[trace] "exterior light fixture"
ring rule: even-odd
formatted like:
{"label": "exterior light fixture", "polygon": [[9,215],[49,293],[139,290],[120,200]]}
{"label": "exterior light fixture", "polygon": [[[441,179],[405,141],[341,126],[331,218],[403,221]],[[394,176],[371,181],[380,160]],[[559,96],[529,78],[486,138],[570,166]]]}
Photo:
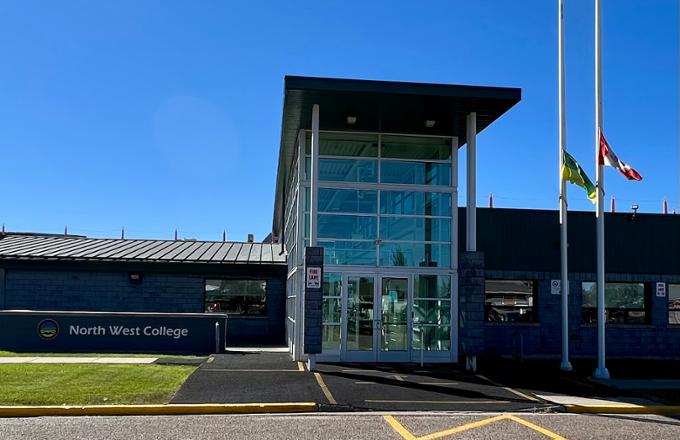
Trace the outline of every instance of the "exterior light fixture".
{"label": "exterior light fixture", "polygon": [[135,283],[136,284],[141,283],[142,279],[142,274],[140,273],[134,272],[128,274],[129,280],[131,283]]}
{"label": "exterior light fixture", "polygon": [[346,121],[348,125],[355,125],[357,119],[356,115],[349,115],[346,117]]}
{"label": "exterior light fixture", "polygon": [[430,128],[434,127],[435,123],[435,120],[430,119],[426,119],[428,120],[425,120],[425,126],[426,128]]}

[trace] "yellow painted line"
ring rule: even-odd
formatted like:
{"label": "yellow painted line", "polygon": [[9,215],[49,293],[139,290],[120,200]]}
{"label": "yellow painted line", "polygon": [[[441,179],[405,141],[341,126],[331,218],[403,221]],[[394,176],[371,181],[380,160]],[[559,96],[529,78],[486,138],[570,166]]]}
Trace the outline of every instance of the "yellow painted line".
{"label": "yellow painted line", "polygon": [[401,435],[403,439],[408,440],[416,440],[416,437],[412,434],[397,421],[393,416],[389,415],[382,416],[386,422],[400,435]]}
{"label": "yellow painted line", "polygon": [[506,387],[480,374],[476,374],[476,376],[488,382],[494,386],[499,387],[520,397],[528,400],[536,402],[540,402],[540,400],[536,398],[509,387]]}
{"label": "yellow painted line", "polygon": [[298,369],[235,369],[213,368],[207,368],[200,371],[205,372],[293,372],[298,373],[302,371]]}
{"label": "yellow painted line", "polygon": [[501,415],[487,418],[452,428],[417,437],[409,431],[391,415],[387,415],[382,418],[405,440],[434,440],[449,436],[473,429],[475,429],[495,423],[504,420],[510,420],[520,424],[544,435],[554,440],[567,440],[558,434],[518,417],[511,415]]}
{"label": "yellow painted line", "polygon": [[306,372],[305,367],[303,362],[298,361],[297,364],[298,362],[298,371],[304,372],[305,370]]}
{"label": "yellow painted line", "polygon": [[0,417],[25,417],[48,416],[94,416],[135,415],[177,415],[200,414],[239,414],[262,413],[291,413],[316,411],[317,407],[316,403],[310,402],[301,402],[297,403],[255,403],[233,404],[178,404],[156,405],[104,405],[82,406],[0,406]]}
{"label": "yellow painted line", "polygon": [[536,402],[540,402],[540,400],[534,397],[516,390],[509,387],[501,387],[504,389],[518,396],[528,400]]}
{"label": "yellow painted line", "polygon": [[323,380],[322,376],[317,372],[314,372],[314,375],[322,391],[326,397],[330,404],[337,404],[337,402],[331,393],[329,389]]}
{"label": "yellow painted line", "polygon": [[506,404],[511,403],[507,401],[493,400],[437,400],[365,400],[365,402],[370,403],[407,403],[440,404]]}
{"label": "yellow painted line", "polygon": [[506,415],[505,417],[510,420],[512,420],[544,435],[554,440],[566,440],[565,438],[555,433],[537,425],[530,422],[519,417],[511,415]]}
{"label": "yellow painted line", "polygon": [[488,425],[504,419],[507,417],[505,415],[498,416],[492,417],[462,425],[454,428],[442,431],[437,432],[427,435],[418,438],[417,440],[432,440],[437,439],[480,427]]}
{"label": "yellow painted line", "polygon": [[582,405],[569,404],[565,405],[566,411],[571,413],[602,414],[646,414],[669,415],[680,415],[680,406],[648,405],[621,404],[617,405]]}
{"label": "yellow painted line", "polygon": [[366,381],[356,381],[353,383],[360,385],[371,385],[376,384],[376,382]]}

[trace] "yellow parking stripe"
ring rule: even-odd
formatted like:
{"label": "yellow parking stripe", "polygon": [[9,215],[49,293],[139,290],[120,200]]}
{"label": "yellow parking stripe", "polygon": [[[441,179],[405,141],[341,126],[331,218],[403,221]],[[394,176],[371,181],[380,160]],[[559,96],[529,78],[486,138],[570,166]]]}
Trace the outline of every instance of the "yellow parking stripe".
{"label": "yellow parking stripe", "polygon": [[474,422],[468,423],[460,426],[445,430],[436,432],[426,435],[417,438],[392,416],[387,415],[382,417],[404,440],[434,440],[469,430],[478,428],[504,420],[511,420],[542,434],[554,440],[566,440],[565,438],[555,433],[530,422],[519,417],[511,415],[502,415],[491,417]]}
{"label": "yellow parking stripe", "polygon": [[337,404],[337,402],[334,398],[329,389],[323,380],[322,376],[319,373],[315,372],[314,375],[322,391],[328,400],[330,404]]}
{"label": "yellow parking stripe", "polygon": [[303,372],[305,371],[305,367],[303,362],[298,361],[298,370]]}
{"label": "yellow parking stripe", "polygon": [[382,416],[386,422],[399,434],[406,440],[416,440],[416,437],[414,436],[399,423],[394,417],[389,415]]}
{"label": "yellow parking stripe", "polygon": [[501,415],[466,424],[450,429],[433,433],[425,436],[419,437],[418,440],[432,440],[455,434],[472,429],[478,428],[505,419],[505,416]]}
{"label": "yellow parking stripe", "polygon": [[504,416],[505,417],[516,422],[521,424],[529,428],[545,435],[555,440],[566,440],[565,438],[553,432],[534,424],[523,419],[519,417],[511,415]]}

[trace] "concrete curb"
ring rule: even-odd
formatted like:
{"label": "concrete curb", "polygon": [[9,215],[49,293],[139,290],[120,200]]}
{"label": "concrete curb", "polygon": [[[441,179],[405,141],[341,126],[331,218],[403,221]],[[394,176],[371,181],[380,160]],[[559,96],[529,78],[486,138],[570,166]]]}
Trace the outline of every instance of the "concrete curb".
{"label": "concrete curb", "polygon": [[0,406],[0,417],[28,417],[51,416],[109,416],[132,415],[168,415],[233,414],[276,413],[296,413],[317,411],[317,404],[312,402],[302,402],[298,403],[245,403],[223,404],[177,404],[155,405],[104,405],[82,406]]}
{"label": "concrete curb", "polygon": [[650,405],[580,405],[569,404],[564,405],[566,412],[584,414],[646,414],[669,415],[680,415],[680,406]]}

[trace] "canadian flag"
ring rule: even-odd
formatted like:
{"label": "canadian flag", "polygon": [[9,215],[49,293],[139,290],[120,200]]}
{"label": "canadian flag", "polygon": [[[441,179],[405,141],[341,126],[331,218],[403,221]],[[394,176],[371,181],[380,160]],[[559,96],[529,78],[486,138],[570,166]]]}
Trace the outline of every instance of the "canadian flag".
{"label": "canadian flag", "polygon": [[619,159],[613,151],[607,141],[603,133],[600,133],[600,164],[616,168],[621,174],[629,180],[634,180],[638,181],[642,180],[642,176],[634,169]]}

